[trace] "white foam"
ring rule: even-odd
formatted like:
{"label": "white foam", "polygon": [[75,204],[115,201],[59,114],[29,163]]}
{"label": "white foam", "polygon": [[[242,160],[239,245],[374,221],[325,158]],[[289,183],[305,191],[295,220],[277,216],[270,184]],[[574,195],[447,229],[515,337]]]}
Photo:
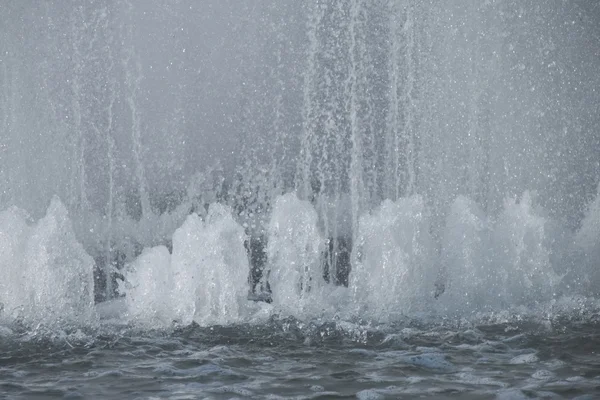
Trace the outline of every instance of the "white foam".
{"label": "white foam", "polygon": [[445,292],[440,302],[446,310],[457,311],[469,311],[475,309],[484,302],[486,295],[486,284],[489,266],[486,258],[489,242],[487,237],[488,223],[483,213],[476,203],[465,197],[459,196],[453,203],[449,214],[447,218],[442,241],[442,258],[443,272],[445,276]]}
{"label": "white foam", "polygon": [[360,392],[356,393],[356,398],[360,400],[374,400],[385,399],[385,396],[374,389],[365,389],[367,390],[358,391]]}
{"label": "white foam", "polygon": [[457,374],[458,381],[466,383],[470,385],[484,386],[497,386],[503,388],[510,386],[507,383],[487,377],[480,377],[468,372],[462,372]]}
{"label": "white foam", "polygon": [[511,364],[530,364],[535,363],[539,361],[539,359],[536,354],[530,353],[528,354],[524,354],[513,357],[509,362]]}
{"label": "white foam", "polygon": [[576,250],[582,254],[583,264],[582,268],[592,282],[587,283],[592,285],[592,293],[597,293],[598,287],[598,272],[600,269],[600,183],[598,189],[598,193],[595,199],[589,206],[580,228],[577,233],[575,239]]}
{"label": "white foam", "polygon": [[447,219],[443,237],[442,256],[446,278],[446,291],[441,297],[441,308],[445,311],[458,311],[462,313],[485,310],[499,310],[522,305],[531,305],[538,301],[547,301],[553,299],[556,288],[561,278],[555,273],[550,260],[550,250],[547,246],[548,240],[546,221],[535,208],[530,194],[526,191],[520,200],[513,198],[507,198],[504,203],[504,208],[495,221],[489,221],[475,203],[465,197],[458,197],[453,204]]}
{"label": "white foam", "polygon": [[532,378],[539,380],[545,381],[549,381],[555,377],[555,375],[553,372],[546,370],[537,370],[536,372],[532,374]]}
{"label": "white foam", "polygon": [[87,324],[95,320],[93,271],[95,263],[75,238],[67,211],[58,198],[54,196],[45,216],[33,225],[28,225],[25,213],[14,207],[0,214],[0,271],[2,283],[0,287],[0,301],[4,306],[8,318],[21,320],[31,325],[57,326]]}
{"label": "white foam", "polygon": [[432,297],[435,277],[433,244],[429,229],[424,202],[420,196],[402,198],[394,202],[385,200],[378,209],[360,218],[357,239],[353,253],[353,268],[350,278],[350,285],[358,311],[382,320],[399,313],[414,311],[426,305]]}
{"label": "white foam", "polygon": [[[204,226],[200,225],[198,217],[193,217],[189,226],[183,225],[173,236],[173,250],[172,265],[176,290],[174,294],[175,298],[181,298],[179,288],[189,293],[189,284],[193,286],[195,307],[194,320],[201,325],[214,324],[225,324],[237,321],[242,317],[242,303],[247,302],[249,264],[244,246],[245,236],[243,228],[235,222],[228,207],[218,204],[212,204],[209,208]],[[189,320],[189,314],[179,314],[183,321]]]}
{"label": "white foam", "polygon": [[132,265],[128,266],[127,281],[127,288],[121,288],[126,294],[125,299],[129,317],[140,324],[156,327],[167,326],[172,322],[173,314],[173,305],[172,292],[173,288],[170,253],[165,246],[160,246],[152,248],[145,249]]}
{"label": "white foam", "polygon": [[504,210],[496,222],[492,236],[492,254],[488,277],[487,289],[489,298],[499,298],[505,305],[523,304],[552,299],[556,285],[561,281],[550,265],[549,250],[546,246],[545,219],[534,210],[532,199],[529,193],[525,192],[519,202],[513,198],[505,199]]}
{"label": "white foam", "polygon": [[204,223],[198,215],[193,214],[188,217],[180,228],[176,230],[173,236],[173,246],[172,267],[174,289],[173,296],[177,295],[177,300],[173,302],[174,310],[174,316],[184,324],[189,324],[193,322],[196,311],[196,301],[197,295],[203,295],[197,292],[197,284],[203,277],[199,275],[200,264],[204,260],[198,260],[197,256],[203,243],[202,238],[204,230]]}
{"label": "white foam", "polygon": [[[130,322],[149,327],[170,326],[174,320],[186,325],[195,321],[201,325],[228,324],[244,321],[262,321],[275,311],[296,316],[316,317],[324,315],[346,319],[359,316],[381,321],[391,320],[403,314],[416,315],[432,311],[472,313],[483,308],[501,317],[503,310],[536,310],[534,302],[551,299],[559,278],[554,272],[550,261],[545,219],[527,191],[520,200],[507,199],[500,215],[496,219],[487,218],[475,202],[465,197],[456,198],[449,211],[441,239],[441,259],[431,236],[427,209],[420,195],[385,202],[359,219],[348,289],[327,284],[323,278],[324,241],[315,208],[292,193],[276,198],[268,228],[267,263],[263,279],[269,280],[274,305],[247,301],[249,264],[244,242],[244,229],[235,221],[229,208],[216,204],[211,205],[205,219],[193,213],[173,235],[173,255],[163,246],[149,247],[124,270],[125,282],[120,289],[125,296],[117,307],[93,306],[93,262],[75,238],[67,212],[58,199],[53,199],[46,216],[34,224],[23,210],[12,208],[0,213],[0,319],[21,319],[28,323],[87,323],[95,320],[97,308],[104,319],[117,319],[126,314]],[[593,248],[595,241],[595,200],[577,237],[580,247]],[[438,277],[440,261],[445,275],[446,289],[436,303],[433,299],[434,283]],[[563,307],[563,302],[557,302],[554,308]]]}
{"label": "white foam", "polygon": [[265,276],[268,276],[274,305],[293,314],[302,313],[308,308],[317,304],[325,285],[320,259],[323,246],[323,240],[318,228],[318,216],[312,205],[306,201],[299,200],[295,193],[289,193],[276,199],[268,229],[268,244],[267,249],[268,263]]}
{"label": "white foam", "polygon": [[518,389],[505,389],[507,390],[502,390],[498,392],[497,391],[496,398],[498,400],[527,400],[531,398],[522,391]]}
{"label": "white foam", "polygon": [[235,222],[228,207],[217,204],[211,204],[205,222],[196,214],[191,214],[173,236],[173,255],[169,255],[167,249],[161,246],[145,250],[126,270],[126,282],[121,288],[127,298],[128,314],[131,319],[143,325],[161,324],[169,325],[174,319],[185,325],[195,322],[201,325],[228,324],[240,321],[245,315],[243,308],[247,300],[249,264],[244,246],[245,235],[242,227]]}

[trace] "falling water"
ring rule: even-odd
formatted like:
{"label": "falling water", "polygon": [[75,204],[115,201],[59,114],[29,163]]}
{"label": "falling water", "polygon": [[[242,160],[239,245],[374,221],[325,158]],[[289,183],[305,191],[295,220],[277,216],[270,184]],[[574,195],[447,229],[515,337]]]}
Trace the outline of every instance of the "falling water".
{"label": "falling water", "polygon": [[435,0],[264,0],[146,0],[30,1],[0,1],[0,319],[0,392],[11,398],[58,397],[72,398],[355,397],[365,399],[430,397],[519,398],[594,396],[600,386],[598,326],[600,278],[600,9],[595,1],[469,0],[450,2]]}
{"label": "falling water", "polygon": [[[242,320],[258,309],[246,299],[265,300],[295,316],[316,309],[388,320],[394,315],[428,312],[463,313],[504,309],[575,295],[593,296],[597,283],[599,161],[597,45],[598,32],[594,17],[579,3],[545,6],[512,2],[471,2],[449,5],[437,2],[352,0],[298,4],[291,2],[248,4],[208,2],[206,10],[187,0],[169,4],[95,1],[54,8],[48,5],[6,6],[1,25],[0,209],[6,209],[2,240],[11,241],[10,226],[27,233],[57,213],[65,221],[65,249],[84,249],[94,262],[73,250],[86,273],[93,271],[97,303],[124,295],[130,321],[228,323]],[[28,262],[52,270],[57,257],[41,262],[30,248],[10,245],[11,261],[21,251],[29,251]],[[188,272],[205,278],[186,280],[180,303],[165,300]],[[197,238],[182,251],[183,231]],[[23,29],[36,20],[33,33]]]}

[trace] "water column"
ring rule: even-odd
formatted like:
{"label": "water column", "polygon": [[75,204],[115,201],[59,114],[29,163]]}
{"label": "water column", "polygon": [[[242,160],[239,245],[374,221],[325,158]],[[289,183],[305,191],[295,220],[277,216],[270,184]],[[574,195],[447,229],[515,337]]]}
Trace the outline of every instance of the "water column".
{"label": "water column", "polygon": [[311,200],[318,211],[322,228],[328,242],[328,248],[325,272],[326,279],[338,280],[336,271],[339,241],[350,242],[354,223],[362,199],[362,137],[358,128],[359,104],[356,82],[359,72],[357,59],[356,30],[361,5],[359,1],[345,2],[335,2],[315,4],[310,11],[309,23],[307,64],[304,85],[303,128],[301,147],[301,155],[298,166],[299,176],[296,183],[301,198]]}
{"label": "water column", "polygon": [[[58,129],[66,129],[66,140],[72,142],[73,157],[69,162],[77,175],[71,175],[70,189],[74,196],[67,198],[76,231],[80,239],[88,246],[97,263],[95,276],[97,288],[96,300],[110,298],[115,292],[113,282],[115,254],[113,248],[116,240],[114,220],[118,201],[117,156],[119,133],[121,126],[117,104],[121,100],[119,80],[121,72],[119,60],[120,50],[115,34],[118,24],[117,9],[107,4],[98,3],[93,5],[81,5],[70,12],[69,16],[72,48],[75,55],[72,67],[70,91],[66,97],[70,103],[69,118],[72,123],[62,128],[60,121],[60,112],[54,112]],[[49,96],[51,104],[61,104],[64,100],[59,93]],[[78,139],[70,141],[69,136]]]}
{"label": "water column", "polygon": [[295,136],[289,133],[294,129],[291,120],[293,112],[290,108],[289,99],[291,90],[287,85],[288,78],[296,73],[292,68],[286,69],[286,58],[294,57],[287,48],[292,39],[286,31],[286,15],[278,15],[277,6],[286,7],[277,2],[272,9],[273,14],[272,18],[276,18],[268,35],[274,37],[272,47],[267,50],[272,58],[269,67],[269,81],[274,83],[272,99],[273,115],[270,123],[271,137],[273,137],[270,165],[270,175],[272,182],[271,187],[286,191],[293,182],[293,175],[294,171],[290,171],[290,158],[294,158],[292,153],[298,145],[297,143],[290,143],[290,139]]}
{"label": "water column", "polygon": [[406,143],[404,152],[405,154],[405,178],[403,195],[409,195],[414,193],[416,182],[416,168],[415,170],[417,148],[416,146],[415,115],[416,105],[414,99],[414,94],[416,82],[416,70],[415,60],[416,56],[415,31],[415,19],[414,4],[410,1],[405,7],[406,18],[404,24],[403,33],[405,37],[406,44],[406,48],[404,57],[406,65],[406,79],[402,95],[404,106],[404,112],[403,131]]}
{"label": "water column", "polygon": [[[70,79],[72,120],[70,129],[73,136],[71,143],[72,159],[74,163],[71,170],[69,204],[76,207],[84,210],[88,208],[88,202],[86,192],[85,154],[86,150],[85,132],[82,126],[82,109],[81,100],[82,94],[81,81],[83,77],[84,63],[84,53],[88,55],[94,42],[88,39],[85,33],[85,25],[86,17],[84,13],[84,5],[74,6],[70,15],[70,39],[72,47],[72,74]],[[87,44],[87,49],[82,48]]]}
{"label": "water column", "polygon": [[308,41],[307,58],[304,76],[303,91],[302,124],[302,137],[300,145],[300,153],[297,170],[296,189],[302,199],[310,199],[312,195],[311,179],[312,181],[311,165],[313,164],[312,143],[316,134],[316,124],[314,100],[314,94],[317,89],[317,78],[316,74],[317,62],[317,55],[320,47],[317,35],[317,30],[324,17],[324,6],[315,3],[310,9],[307,30]]}
{"label": "water column", "polygon": [[[338,257],[351,249],[360,214],[376,206],[385,198],[393,199],[415,193],[417,181],[418,126],[417,73],[418,68],[417,17],[416,5],[411,2],[391,2],[374,4],[360,0],[348,2],[335,2],[316,4],[309,11],[307,58],[304,85],[303,127],[297,184],[301,197],[312,201],[319,212],[322,228],[330,242],[325,272],[336,276]],[[389,42],[389,52],[382,51]],[[387,70],[376,67],[388,64]],[[388,18],[389,26],[381,25]]]}
{"label": "water column", "polygon": [[401,175],[399,170],[400,166],[400,153],[399,135],[397,131],[401,118],[400,97],[398,92],[400,85],[400,72],[398,68],[400,61],[401,54],[400,53],[399,42],[396,38],[397,34],[397,27],[399,23],[395,5],[396,1],[389,1],[389,19],[390,45],[388,61],[389,77],[389,92],[387,121],[385,142],[386,146],[385,156],[386,160],[384,174],[385,189],[384,196],[391,199],[395,199],[399,196],[398,189],[400,185],[398,181]]}
{"label": "water column", "polygon": [[385,189],[384,193],[386,198],[394,199],[414,193],[416,186],[416,172],[417,134],[415,124],[416,103],[415,92],[417,83],[416,64],[416,7],[411,1],[390,1],[388,5],[389,9],[389,41],[390,45],[388,58],[389,92],[386,137],[386,167],[384,173]]}
{"label": "water column", "polygon": [[[9,137],[10,121],[10,107],[9,74],[6,59],[6,53],[1,55],[2,59],[0,75],[3,89],[1,94],[0,101],[1,106],[0,110],[2,110],[1,119],[0,131],[3,137]],[[9,175],[5,166],[0,164],[0,185],[2,185],[2,189],[0,189],[0,204],[6,203],[8,199],[8,189]],[[0,160],[6,160],[8,156],[8,143],[1,141],[0,144]]]}
{"label": "water column", "polygon": [[105,262],[106,296],[111,297],[115,289],[113,285],[112,275],[113,273],[111,266],[113,257],[113,222],[115,207],[115,141],[113,137],[113,132],[114,116],[113,109],[116,101],[117,101],[116,82],[114,75],[115,62],[114,61],[112,47],[108,45],[109,73],[109,100],[105,110],[107,123],[104,134],[106,142],[106,157],[108,165],[108,198],[106,202],[106,214],[107,221],[105,251]]}
{"label": "water column", "polygon": [[[365,88],[358,86],[363,77],[363,66],[358,63],[366,53],[358,45],[365,46],[366,38],[360,34],[365,32],[360,28],[364,20],[364,11],[363,2],[359,0],[352,0],[350,8],[350,33],[350,71],[347,84],[350,92],[349,101],[351,148],[351,156],[349,176],[350,183],[349,185],[351,213],[352,243],[354,243],[358,225],[359,214],[363,208],[361,204],[365,198],[363,183],[363,157],[362,142],[364,134],[364,130],[359,122],[360,102],[358,90]],[[333,248],[332,261],[330,265],[332,276],[337,277],[339,262],[338,264],[339,247],[338,243],[339,235],[334,235],[333,240]]]}
{"label": "water column", "polygon": [[463,185],[467,195],[485,208],[487,204],[487,185],[486,172],[489,156],[489,142],[485,142],[482,130],[483,96],[487,84],[484,80],[486,63],[481,60],[483,54],[482,37],[483,14],[478,3],[469,3],[466,7],[466,15],[468,15],[470,29],[465,32],[465,57],[468,61],[467,67],[464,72],[468,97],[464,116],[466,120],[466,136],[464,140],[465,153],[465,162],[463,166]]}
{"label": "water column", "polygon": [[11,48],[11,44],[7,39],[0,49],[1,53],[0,58],[2,86],[2,93],[0,99],[1,124],[0,149],[0,193],[0,204],[10,203],[16,199],[20,186],[16,187],[10,184],[19,179],[16,173],[21,166],[18,163],[18,156],[14,153],[18,146],[18,135],[15,128],[18,122],[18,112],[20,105],[20,99],[18,88],[20,82],[20,78],[17,66],[19,61],[14,55]]}
{"label": "water column", "polygon": [[129,42],[129,47],[125,48],[122,61],[121,61],[125,76],[126,100],[130,110],[130,131],[133,148],[133,154],[134,168],[141,211],[141,216],[150,215],[150,203],[147,191],[147,186],[143,161],[142,156],[143,151],[141,117],[141,112],[138,108],[138,94],[143,77],[141,63],[140,59],[133,42],[134,12],[134,8],[132,2],[127,2],[127,12],[129,16],[124,32],[125,36]]}

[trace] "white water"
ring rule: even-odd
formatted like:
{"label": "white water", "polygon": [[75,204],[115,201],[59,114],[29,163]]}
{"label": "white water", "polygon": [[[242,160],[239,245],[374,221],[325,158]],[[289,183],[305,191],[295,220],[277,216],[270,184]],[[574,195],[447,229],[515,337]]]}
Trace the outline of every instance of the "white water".
{"label": "white water", "polygon": [[577,247],[585,253],[586,258],[589,263],[588,267],[591,269],[600,267],[600,186],[599,185],[597,197],[590,205],[586,213],[586,215],[577,234],[575,239]]}
{"label": "white water", "polygon": [[465,311],[482,304],[486,301],[485,284],[488,279],[487,263],[491,258],[487,252],[489,240],[486,236],[490,227],[486,217],[477,204],[466,197],[460,196],[452,204],[450,212],[447,218],[444,231],[442,253],[441,258],[447,293],[443,293],[442,298],[450,311],[456,310]]}
{"label": "white water", "polygon": [[[189,0],[171,3],[153,0],[142,3],[101,1],[51,7],[44,3],[27,8],[7,3],[0,22],[0,209],[1,317],[32,325],[95,324],[94,312],[136,325],[165,327],[173,323],[228,324],[271,313],[304,317],[323,315],[389,320],[407,314],[470,315],[522,306],[529,310],[573,295],[595,299],[600,285],[600,195],[599,190],[598,75],[597,22],[586,2],[563,2],[541,5],[536,2],[420,2],[408,0],[303,2],[268,1],[255,4],[208,0],[202,10]],[[250,302],[247,298],[273,300],[271,305]]]}
{"label": "white water", "polygon": [[433,291],[436,274],[436,258],[427,220],[427,212],[422,196],[413,196],[408,198],[401,198],[394,202],[387,200],[369,215],[363,215],[359,221],[358,237],[353,256],[353,266],[350,278],[350,288],[353,293],[354,304],[358,307],[366,307],[360,314],[372,315],[379,319],[393,318],[399,313],[410,313],[424,308],[424,302],[433,298]]}
{"label": "white water", "polygon": [[89,324],[95,320],[93,268],[95,263],[75,238],[67,212],[61,201],[54,197],[49,207],[46,216],[35,223],[28,223],[26,212],[14,207],[0,213],[0,302],[4,307],[2,317],[22,321],[29,325],[59,326],[73,324]]}
{"label": "white water", "polygon": [[309,307],[317,305],[320,300],[319,295],[325,285],[321,263],[321,254],[324,249],[324,241],[317,227],[318,217],[316,212],[309,202],[299,200],[293,192],[280,197],[276,199],[268,229],[268,245],[267,250],[268,262],[266,272],[262,279],[268,279],[272,292],[273,302],[278,306],[293,313],[300,312]]}
{"label": "white water", "polygon": [[[512,198],[506,199],[502,213],[494,220],[484,215],[477,204],[464,197],[459,197],[454,201],[446,223],[442,256],[442,261],[445,267],[447,292],[439,298],[446,305],[447,310],[470,311],[496,310],[516,305],[529,305],[554,299],[556,288],[561,279],[554,271],[550,261],[545,219],[536,213],[529,193],[525,192],[519,200]],[[558,246],[567,246],[569,243],[559,243]]]}
{"label": "white water", "polygon": [[[476,203],[464,197],[456,198],[449,210],[439,253],[430,234],[429,211],[422,197],[416,196],[383,202],[378,208],[360,217],[348,288],[326,283],[323,277],[322,262],[325,241],[319,229],[317,213],[310,202],[299,200],[293,192],[277,198],[268,228],[267,264],[262,284],[269,283],[272,294],[272,305],[248,301],[250,265],[244,243],[246,235],[227,207],[213,203],[204,219],[193,213],[174,233],[172,255],[165,246],[147,248],[122,271],[125,279],[119,284],[124,306],[113,318],[142,327],[164,327],[195,322],[203,326],[237,323],[276,314],[307,318],[328,315],[356,316],[377,321],[391,321],[404,315],[453,315],[465,317],[482,312],[499,312],[522,306],[526,309],[563,300],[555,292],[562,279],[554,270],[547,245],[570,247],[572,257],[583,257],[594,267],[598,250],[598,198],[592,202],[574,243],[551,241],[545,229],[547,222],[527,191],[518,199],[506,198],[503,211],[495,218],[485,215]],[[20,321],[30,326],[89,325],[97,321],[93,297],[93,278],[94,262],[74,237],[67,211],[56,197],[51,203],[45,217],[32,223],[24,211],[12,208],[0,213],[0,302],[4,306],[0,316],[5,322]],[[574,291],[568,294],[591,295]],[[441,293],[436,283],[444,285]]]}
{"label": "white water", "polygon": [[160,246],[144,250],[140,256],[125,269],[125,279],[121,287],[121,293],[126,296],[127,316],[132,322],[148,326],[168,326],[174,321],[186,325],[194,321],[200,325],[227,324],[242,320],[244,316],[242,312],[248,293],[248,276],[249,266],[244,245],[245,235],[242,228],[234,221],[228,208],[218,204],[212,204],[204,222],[197,214],[190,215],[181,227],[173,233],[173,251],[171,255],[165,246]]}

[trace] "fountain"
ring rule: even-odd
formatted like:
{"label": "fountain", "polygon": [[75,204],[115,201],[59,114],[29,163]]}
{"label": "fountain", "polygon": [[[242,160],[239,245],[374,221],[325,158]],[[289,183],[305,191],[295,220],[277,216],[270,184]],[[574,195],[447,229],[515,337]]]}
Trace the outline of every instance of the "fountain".
{"label": "fountain", "polygon": [[98,319],[93,303],[123,301],[122,319],[144,326],[198,323],[204,325],[236,323],[267,309],[296,316],[324,312],[386,320],[417,313],[467,314],[533,305],[575,295],[595,297],[600,281],[597,271],[600,247],[600,158],[598,53],[591,50],[600,36],[594,16],[579,3],[552,4],[468,1],[450,5],[434,1],[397,0],[242,3],[209,1],[200,8],[194,1],[98,2],[66,4],[5,5],[0,20],[0,211],[1,315],[33,323],[94,323]]}

